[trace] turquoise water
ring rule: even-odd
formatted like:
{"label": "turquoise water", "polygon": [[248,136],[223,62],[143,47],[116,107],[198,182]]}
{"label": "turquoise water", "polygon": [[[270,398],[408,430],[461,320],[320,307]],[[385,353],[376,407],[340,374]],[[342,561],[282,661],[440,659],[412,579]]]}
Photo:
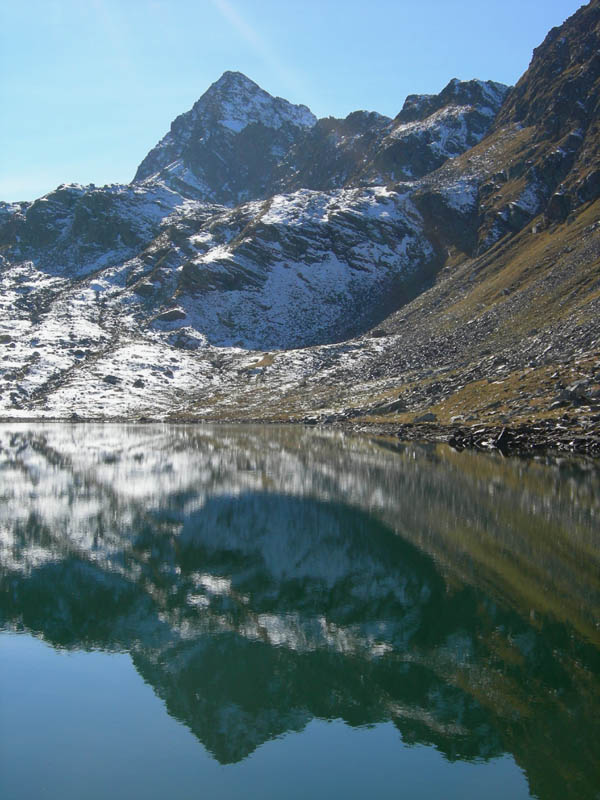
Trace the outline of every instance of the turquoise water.
{"label": "turquoise water", "polygon": [[599,525],[600,477],[595,466],[582,462],[499,459],[427,446],[394,447],[339,435],[294,429],[0,425],[0,794],[6,798],[236,797],[596,798],[600,789]]}
{"label": "turquoise water", "polygon": [[169,716],[149,685],[143,683],[126,654],[57,652],[30,637],[9,635],[3,641],[1,674],[3,689],[2,730],[3,775],[0,783],[4,797],[122,798],[209,797],[222,798],[255,796],[301,798],[312,795],[319,797],[394,797],[429,798],[443,790],[444,798],[480,797],[483,790],[488,798],[529,797],[526,779],[511,757],[502,756],[485,763],[450,762],[432,747],[404,745],[393,723],[353,728],[340,721],[312,720],[301,732],[284,735],[261,746],[239,763],[223,766],[205,750],[187,728]]}

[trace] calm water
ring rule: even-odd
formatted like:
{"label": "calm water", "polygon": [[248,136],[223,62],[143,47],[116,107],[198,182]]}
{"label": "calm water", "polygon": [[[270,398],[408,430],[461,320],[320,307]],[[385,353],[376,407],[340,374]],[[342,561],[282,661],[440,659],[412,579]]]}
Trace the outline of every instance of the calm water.
{"label": "calm water", "polygon": [[0,795],[4,798],[351,798],[600,798],[600,471],[584,462],[502,459],[430,446],[393,447],[341,435],[295,428],[20,425],[0,425]]}

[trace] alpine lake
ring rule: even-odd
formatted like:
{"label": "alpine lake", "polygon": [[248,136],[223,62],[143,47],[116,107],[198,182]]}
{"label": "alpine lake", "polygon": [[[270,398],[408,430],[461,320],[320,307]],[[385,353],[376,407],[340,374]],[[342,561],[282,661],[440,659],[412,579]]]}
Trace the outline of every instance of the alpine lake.
{"label": "alpine lake", "polygon": [[445,446],[394,442],[299,426],[202,426],[5,423],[0,426],[0,795],[7,800],[258,798],[346,798],[597,800],[600,796],[600,463],[542,455],[534,460],[455,451]]}

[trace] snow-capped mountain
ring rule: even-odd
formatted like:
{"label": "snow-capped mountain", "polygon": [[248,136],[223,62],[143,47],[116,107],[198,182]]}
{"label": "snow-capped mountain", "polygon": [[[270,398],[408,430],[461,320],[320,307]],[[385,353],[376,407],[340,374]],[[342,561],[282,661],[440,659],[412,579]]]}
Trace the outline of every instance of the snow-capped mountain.
{"label": "snow-capped mountain", "polygon": [[197,199],[231,205],[301,188],[324,190],[345,186],[382,185],[390,181],[421,177],[480,141],[489,128],[509,88],[494,82],[452,80],[439,95],[410,96],[394,121],[374,112],[356,111],[344,119],[326,118],[318,121],[306,106],[293,105],[281,98],[274,98],[241,73],[228,71],[205,92],[192,109],[174,120],[170,130],[141,163],[134,178],[134,183],[160,180],[171,188]]}
{"label": "snow-capped mountain", "polygon": [[324,190],[346,186],[385,185],[397,181],[418,179],[438,168],[448,159],[458,155],[478,143],[487,132],[507,93],[509,87],[495,82],[475,80],[464,82],[454,79],[437,95],[408,96],[400,113],[392,120],[374,112],[355,111],[345,119],[326,118],[318,121],[290,150],[276,171],[275,188],[287,191],[301,187]]}
{"label": "snow-capped mountain", "polygon": [[[172,364],[192,357],[189,352],[206,346],[280,349],[338,341],[370,327],[431,277],[442,255],[412,197],[419,183],[391,186],[396,160],[388,154],[408,137],[401,174],[423,173],[480,138],[493,119],[506,88],[493,84],[453,82],[440,96],[428,100],[432,115],[423,112],[406,135],[400,131],[407,123],[360,111],[343,120],[316,120],[307,108],[274,98],[240,73],[226,72],[187,113],[175,119],[170,131],[142,162],[131,185],[104,187],[63,186],[34,202],[0,206],[0,235],[4,244],[1,305],[4,313],[5,376],[15,384],[3,403],[21,411],[81,373],[81,366],[113,361],[123,338],[131,345],[136,339],[150,362],[161,362],[173,345]],[[142,395],[147,392],[150,376],[137,374],[133,380]],[[206,369],[190,363],[186,370],[200,380]],[[458,186],[460,216],[463,188]]]}
{"label": "snow-capped mountain", "polygon": [[560,359],[596,347],[590,325],[595,314],[594,273],[598,239],[593,206],[600,194],[597,142],[599,2],[594,0],[545,40],[515,90],[491,81],[452,81],[437,95],[410,95],[394,120],[366,110],[317,121],[308,109],[271,96],[240,73],[226,72],[171,129],[142,162],[130,186],[64,186],[31,203],[0,204],[0,409],[7,415],[114,415],[183,413],[246,416],[252,400],[253,413],[283,415],[314,409],[316,391],[335,380],[339,395],[320,398],[325,412],[375,405],[410,379],[433,386],[427,372],[443,368],[455,387],[457,370],[479,365],[493,348],[510,353],[515,368],[548,361],[548,341],[560,324]]}
{"label": "snow-capped mountain", "polygon": [[134,183],[160,179],[171,187],[203,200],[234,205],[244,200],[264,195],[273,169],[305,129],[311,128],[317,120],[307,107],[292,104],[281,98],[271,96],[240,72],[226,72],[202,96],[191,109],[174,120],[168,133],[148,154],[137,169]]}

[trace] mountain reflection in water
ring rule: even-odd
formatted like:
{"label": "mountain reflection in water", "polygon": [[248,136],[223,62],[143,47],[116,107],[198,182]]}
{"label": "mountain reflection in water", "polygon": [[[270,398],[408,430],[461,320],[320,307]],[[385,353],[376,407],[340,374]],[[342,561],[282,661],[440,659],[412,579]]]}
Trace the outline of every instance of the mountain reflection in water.
{"label": "mountain reflection in water", "polygon": [[126,651],[173,717],[184,723],[222,764],[240,761],[262,743],[287,731],[302,730],[312,718],[341,719],[354,726],[393,720],[404,741],[434,745],[450,759],[486,759],[510,752],[527,775],[531,791],[540,798],[595,797],[600,783],[600,582],[600,473],[584,463],[519,461],[416,445],[390,448],[362,439],[295,428],[20,425],[0,425],[0,622],[4,629],[26,630],[61,648]]}

